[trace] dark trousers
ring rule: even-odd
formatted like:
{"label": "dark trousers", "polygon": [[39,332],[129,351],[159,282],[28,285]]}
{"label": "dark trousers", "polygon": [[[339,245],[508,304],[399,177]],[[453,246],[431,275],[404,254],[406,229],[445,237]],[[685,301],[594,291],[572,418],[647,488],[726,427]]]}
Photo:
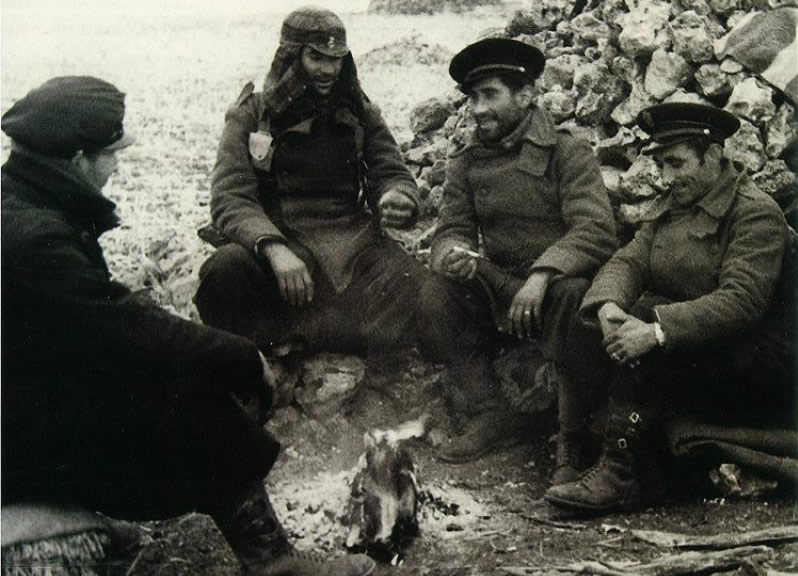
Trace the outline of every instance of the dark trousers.
{"label": "dark trousers", "polygon": [[[602,360],[603,365],[596,373],[609,374],[607,395],[610,400],[609,411],[636,411],[641,417],[641,425],[645,428],[655,427],[672,418],[690,417],[715,424],[737,426],[794,426],[796,417],[795,347],[775,347],[770,345],[773,340],[769,325],[760,324],[741,336],[690,348],[668,351],[657,347],[642,357],[639,366],[633,369],[615,366],[604,353]],[[631,308],[630,313],[647,322],[655,321],[653,307],[664,299],[645,295]],[[598,330],[595,336],[597,342],[602,336]]]}
{"label": "dark trousers", "polygon": [[[418,330],[423,352],[429,361],[446,364],[449,371],[449,381],[455,383],[457,389],[451,391],[454,411],[477,413],[493,406],[499,399],[491,363],[497,344],[507,337],[497,331],[492,311],[492,297],[479,282],[457,282],[439,275],[431,275],[422,287],[418,305]],[[543,325],[539,337],[543,359],[561,365],[567,362],[581,362],[580,354],[568,354],[567,351],[581,349],[590,336],[587,329],[577,320],[576,313],[589,284],[587,280],[580,278],[561,278],[549,284],[543,306]]]}
{"label": "dark trousers", "polygon": [[415,344],[414,306],[421,281],[426,272],[424,267],[390,240],[385,240],[381,245],[368,247],[356,257],[351,283],[339,294],[321,274],[314,273],[314,301],[301,307],[289,305],[281,298],[275,276],[268,264],[258,261],[251,252],[237,244],[228,244],[218,249],[204,264],[200,272],[200,284],[194,300],[204,323],[252,339],[263,351],[289,338],[301,339],[308,350],[322,350],[373,355],[386,355],[402,347]]}
{"label": "dark trousers", "polygon": [[[13,412],[3,410],[3,501],[7,503],[23,500],[75,504],[116,517],[132,519],[152,519],[173,516],[196,510],[212,514],[230,508],[253,482],[262,482],[278,456],[279,444],[264,427],[271,399],[258,382],[207,387],[187,379],[181,382],[143,382],[132,375],[101,386],[88,382],[60,382],[70,394],[57,404],[15,402]],[[152,390],[169,390],[155,405]],[[35,415],[24,420],[21,415]]]}

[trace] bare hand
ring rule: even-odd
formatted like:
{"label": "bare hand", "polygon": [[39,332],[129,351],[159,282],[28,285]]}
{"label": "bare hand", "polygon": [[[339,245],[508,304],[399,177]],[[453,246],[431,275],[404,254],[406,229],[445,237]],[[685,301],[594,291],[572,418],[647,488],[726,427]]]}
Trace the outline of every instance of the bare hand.
{"label": "bare hand", "polygon": [[313,297],[314,284],[306,264],[298,257],[284,244],[280,242],[271,242],[260,248],[260,253],[264,254],[268,259],[277,279],[281,297],[290,304],[296,306],[301,306],[312,301]]}
{"label": "bare hand", "polygon": [[409,227],[412,223],[416,207],[414,202],[406,195],[396,190],[391,189],[384,193],[378,203],[378,210],[380,217],[380,223],[381,227],[402,228]]}
{"label": "bare hand", "polygon": [[627,320],[630,316],[616,304],[613,302],[607,302],[600,307],[597,314],[604,339],[608,337]]}
{"label": "bare hand", "polygon": [[615,362],[622,366],[636,367],[639,363],[639,358],[657,346],[657,342],[653,323],[647,323],[635,317],[630,315],[627,320],[608,337],[604,337],[603,344],[608,354]]}
{"label": "bare hand", "polygon": [[443,257],[443,273],[449,277],[460,280],[465,280],[472,279],[476,272],[477,266],[477,262],[476,258],[463,251],[455,249],[455,247],[451,247]]}
{"label": "bare hand", "polygon": [[511,331],[519,338],[529,338],[533,336],[535,326],[540,331],[543,322],[542,313],[543,302],[551,273],[546,271],[537,271],[532,273],[523,286],[515,295],[507,315],[511,325]]}

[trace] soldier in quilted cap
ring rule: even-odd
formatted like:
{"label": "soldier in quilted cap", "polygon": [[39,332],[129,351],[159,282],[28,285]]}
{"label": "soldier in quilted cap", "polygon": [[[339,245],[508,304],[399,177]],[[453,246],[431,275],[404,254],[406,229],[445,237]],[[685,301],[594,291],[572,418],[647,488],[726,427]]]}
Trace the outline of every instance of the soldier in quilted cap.
{"label": "soldier in quilted cap", "polygon": [[[589,369],[588,353],[583,344],[586,333],[575,313],[593,275],[616,248],[614,220],[598,164],[589,144],[556,127],[548,112],[535,104],[534,82],[544,68],[545,58],[537,48],[519,41],[502,38],[487,38],[464,48],[451,60],[449,73],[466,95],[477,127],[466,144],[452,153],[448,159],[443,205],[432,244],[431,266],[435,274],[423,285],[419,302],[419,334],[429,359],[448,366],[446,395],[455,434],[441,451],[440,458],[454,463],[476,459],[496,448],[532,440],[536,417],[506,403],[491,364],[495,350],[508,345],[528,347],[537,339],[545,363],[538,376],[530,369],[530,378],[572,382]],[[561,409],[561,431],[555,480],[571,467],[566,442],[576,430],[566,410]]]}
{"label": "soldier in quilted cap", "polygon": [[279,445],[264,427],[273,394],[259,352],[250,340],[174,316],[111,279],[98,238],[119,224],[114,205],[101,191],[116,167],[116,153],[134,141],[124,129],[124,94],[107,82],[93,77],[60,77],[49,80],[16,102],[2,117],[2,129],[12,140],[12,150],[2,169],[2,476],[2,503],[43,502],[57,505],[75,504],[113,516],[132,519],[158,518],[198,510],[211,515],[242,563],[242,575],[363,575],[370,572],[374,563],[362,555],[326,562],[294,550],[273,511],[262,481],[277,457]]}
{"label": "soldier in quilted cap", "polygon": [[268,355],[278,357],[304,350],[327,350],[364,354],[371,369],[401,357],[400,352],[414,342],[413,304],[424,268],[382,231],[386,227],[402,228],[412,225],[418,214],[417,187],[378,109],[362,91],[342,21],[328,10],[306,6],[289,14],[282,24],[280,42],[261,92],[250,83],[227,114],[211,185],[211,217],[227,243],[218,248],[202,268],[195,302],[204,322],[250,338]]}
{"label": "soldier in quilted cap", "polygon": [[[740,127],[736,116],[712,106],[688,103],[667,103],[647,108],[638,115],[638,126],[651,136],[643,152],[654,155],[669,191],[663,206],[651,213],[632,241],[617,252],[598,273],[581,306],[580,315],[594,328],[605,349],[604,366],[595,370],[596,379],[608,382],[608,415],[602,455],[596,464],[575,481],[550,488],[545,497],[551,504],[581,513],[603,513],[640,506],[642,478],[654,477],[651,454],[659,451],[656,441],[668,420],[690,417],[706,425],[768,427],[794,430],[796,401],[795,234],[787,224],[779,206],[724,156],[723,142]],[[742,434],[731,434],[723,442],[728,449]],[[749,454],[769,443],[744,449]]]}

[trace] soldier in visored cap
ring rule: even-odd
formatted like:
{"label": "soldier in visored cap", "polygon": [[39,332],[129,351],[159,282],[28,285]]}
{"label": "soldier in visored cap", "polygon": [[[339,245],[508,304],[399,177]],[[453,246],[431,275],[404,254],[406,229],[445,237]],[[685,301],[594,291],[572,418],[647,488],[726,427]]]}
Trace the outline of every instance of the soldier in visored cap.
{"label": "soldier in visored cap", "polygon": [[369,368],[382,368],[385,362],[393,363],[415,340],[413,310],[423,266],[383,232],[382,227],[410,227],[419,213],[416,185],[381,114],[361,88],[343,23],[333,12],[307,6],[288,14],[282,25],[280,41],[262,90],[256,93],[250,82],[227,114],[211,185],[211,214],[215,226],[227,240],[203,265],[195,301],[204,322],[253,339],[266,354],[277,358],[295,352],[324,350],[366,354]]}
{"label": "soldier in visored cap", "polygon": [[795,429],[796,403],[795,233],[787,224],[779,206],[724,156],[724,141],[740,127],[736,116],[708,105],[669,102],[642,110],[637,123],[652,138],[644,152],[654,155],[668,190],[665,205],[648,219],[631,242],[616,253],[598,273],[581,306],[580,315],[598,329],[596,339],[603,338],[609,373],[596,369],[596,378],[608,380],[608,416],[602,454],[598,462],[576,481],[550,488],[544,497],[553,504],[580,513],[602,513],[638,507],[641,501],[641,477],[651,475],[652,452],[658,452],[656,440],[666,419],[689,416],[716,425]]}
{"label": "soldier in visored cap", "polygon": [[250,340],[173,316],[111,279],[98,238],[119,224],[114,205],[101,191],[116,166],[116,152],[134,142],[123,126],[124,94],[107,82],[93,77],[60,77],[49,80],[15,103],[2,117],[2,129],[12,140],[12,150],[2,169],[2,504],[24,501],[79,505],[117,517],[136,519],[155,518],[198,510],[211,515],[241,562],[243,575],[360,576],[371,573],[374,563],[364,555],[327,562],[294,550],[272,509],[262,481],[278,455],[279,445],[263,427],[273,396],[259,351]]}
{"label": "soldier in visored cap", "polygon": [[[582,344],[587,331],[576,319],[577,308],[592,276],[616,249],[614,219],[597,161],[589,145],[555,126],[547,111],[536,105],[534,83],[544,68],[544,55],[533,46],[510,39],[488,38],[466,47],[451,60],[449,71],[467,97],[477,127],[468,143],[448,157],[443,205],[432,244],[431,265],[436,274],[424,284],[419,301],[419,334],[427,357],[448,367],[446,394],[455,434],[439,455],[450,463],[473,460],[495,448],[532,439],[533,417],[505,404],[491,362],[495,350],[511,341],[538,339],[546,366],[541,372],[562,382],[577,381],[589,355]],[[568,472],[567,447],[559,448],[555,482]]]}

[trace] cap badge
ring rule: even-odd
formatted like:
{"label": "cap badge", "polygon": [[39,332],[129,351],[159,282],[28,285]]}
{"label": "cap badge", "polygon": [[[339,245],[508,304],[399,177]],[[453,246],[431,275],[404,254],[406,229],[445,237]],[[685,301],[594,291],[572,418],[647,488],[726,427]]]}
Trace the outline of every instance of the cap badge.
{"label": "cap badge", "polygon": [[327,45],[327,47],[331,49],[335,47],[335,40],[334,36],[331,35],[329,38]]}

